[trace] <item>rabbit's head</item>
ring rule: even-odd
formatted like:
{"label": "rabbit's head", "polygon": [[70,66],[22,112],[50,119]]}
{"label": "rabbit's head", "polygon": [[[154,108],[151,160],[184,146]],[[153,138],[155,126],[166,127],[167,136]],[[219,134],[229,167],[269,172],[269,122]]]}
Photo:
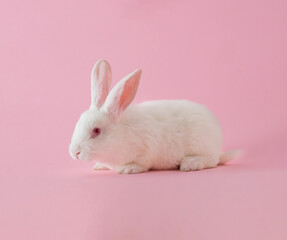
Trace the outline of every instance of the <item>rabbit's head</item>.
{"label": "rabbit's head", "polygon": [[108,154],[115,143],[120,140],[121,130],[118,126],[118,123],[122,113],[130,104],[134,98],[136,94],[141,74],[141,70],[139,69],[128,75],[118,82],[109,93],[112,77],[111,68],[108,62],[104,60],[99,60],[94,67],[91,74],[91,103],[90,108],[81,115],[76,125],[69,148],[70,155],[75,159],[86,160],[93,160],[97,158]]}

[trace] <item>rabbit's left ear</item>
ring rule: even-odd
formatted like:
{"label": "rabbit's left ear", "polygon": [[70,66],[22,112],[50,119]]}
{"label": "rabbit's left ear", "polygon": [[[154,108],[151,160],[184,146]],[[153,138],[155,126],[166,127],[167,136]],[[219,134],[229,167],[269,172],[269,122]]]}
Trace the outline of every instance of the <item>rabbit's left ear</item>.
{"label": "rabbit's left ear", "polygon": [[130,104],[133,100],[136,94],[138,87],[142,71],[141,69],[137,69],[119,81],[114,87],[109,94],[104,105],[104,108],[109,115],[110,116],[114,118],[115,117],[119,116],[121,112],[125,110]]}
{"label": "rabbit's left ear", "polygon": [[110,86],[111,85],[112,75],[110,64],[106,61],[104,60],[100,60],[98,61],[97,61],[92,71],[91,76],[91,108],[94,107],[100,108],[104,103],[108,95]]}

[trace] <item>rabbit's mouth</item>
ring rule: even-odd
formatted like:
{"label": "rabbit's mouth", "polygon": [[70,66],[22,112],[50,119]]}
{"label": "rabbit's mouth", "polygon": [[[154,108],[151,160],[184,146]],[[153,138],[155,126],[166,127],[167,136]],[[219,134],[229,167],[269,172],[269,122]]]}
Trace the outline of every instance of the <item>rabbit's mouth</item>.
{"label": "rabbit's mouth", "polygon": [[84,160],[83,157],[83,153],[82,155],[80,151],[73,154],[73,159],[78,160]]}
{"label": "rabbit's mouth", "polygon": [[78,156],[82,153],[80,151],[76,151],[74,150],[72,145],[70,145],[69,150],[70,156],[75,160],[79,160],[80,158],[80,156]]}
{"label": "rabbit's mouth", "polygon": [[73,159],[75,160],[79,160],[79,156],[78,155],[70,154]]}
{"label": "rabbit's mouth", "polygon": [[75,157],[78,161],[79,160],[79,156],[81,152],[77,152],[75,155]]}
{"label": "rabbit's mouth", "polygon": [[89,161],[94,160],[93,156],[91,156],[87,150],[79,147],[79,146],[72,144],[71,143],[69,150],[70,156],[75,160]]}
{"label": "rabbit's mouth", "polygon": [[80,154],[77,153],[75,154],[74,159],[84,161],[90,161],[94,160],[90,155],[83,152],[78,153]]}

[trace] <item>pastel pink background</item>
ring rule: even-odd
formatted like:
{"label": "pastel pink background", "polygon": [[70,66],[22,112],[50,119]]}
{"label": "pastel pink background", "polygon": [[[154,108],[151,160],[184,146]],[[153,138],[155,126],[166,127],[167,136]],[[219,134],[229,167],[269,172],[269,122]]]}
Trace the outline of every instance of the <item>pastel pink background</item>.
{"label": "pastel pink background", "polygon": [[[286,87],[287,73],[287,2],[283,0],[208,0],[148,1],[130,0],[72,1],[0,0],[0,107],[1,111],[0,164],[0,238],[9,240],[30,239],[110,240],[117,239],[216,239],[287,239],[286,221],[287,217],[287,153],[286,149],[287,135]],[[109,171],[95,172],[91,170],[92,163],[72,161],[68,153],[68,146],[74,126],[81,112],[88,108],[90,100],[90,72],[96,60],[106,58],[112,65],[114,82],[140,66],[143,70],[142,80],[135,102],[156,99],[188,99],[206,104],[219,118],[224,131],[226,149],[241,148],[246,151],[245,156],[223,167],[196,172],[183,173],[176,171],[152,172],[136,175],[117,175]]]}

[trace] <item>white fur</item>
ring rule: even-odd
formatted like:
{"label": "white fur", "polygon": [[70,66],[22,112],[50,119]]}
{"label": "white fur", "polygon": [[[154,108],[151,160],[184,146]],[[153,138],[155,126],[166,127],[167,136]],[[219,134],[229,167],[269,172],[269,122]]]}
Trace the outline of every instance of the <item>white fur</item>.
{"label": "white fur", "polygon": [[[222,154],[222,132],[216,117],[203,105],[184,100],[166,100],[145,102],[141,104],[133,105],[129,105],[135,96],[141,74],[141,70],[137,70],[120,81],[111,91],[102,107],[91,106],[90,109],[82,114],[76,126],[70,146],[70,154],[74,159],[87,160],[96,160],[99,162],[95,165],[95,169],[103,169],[108,168],[120,173],[137,173],[155,169],[159,170],[180,168],[183,171],[197,170],[214,167],[230,160],[234,157],[230,151],[227,155]],[[102,131],[100,135],[91,139],[92,128],[99,127]],[[92,81],[99,81],[95,77]],[[94,88],[98,84],[91,84]],[[94,89],[95,93],[101,90]],[[106,76],[100,79],[108,79]],[[79,151],[81,153],[76,156]]]}
{"label": "white fur", "polygon": [[111,68],[108,62],[104,60],[99,60],[95,65],[91,73],[91,107],[95,107],[99,108],[104,104],[109,92],[109,90],[111,83],[112,79],[112,75]]}

